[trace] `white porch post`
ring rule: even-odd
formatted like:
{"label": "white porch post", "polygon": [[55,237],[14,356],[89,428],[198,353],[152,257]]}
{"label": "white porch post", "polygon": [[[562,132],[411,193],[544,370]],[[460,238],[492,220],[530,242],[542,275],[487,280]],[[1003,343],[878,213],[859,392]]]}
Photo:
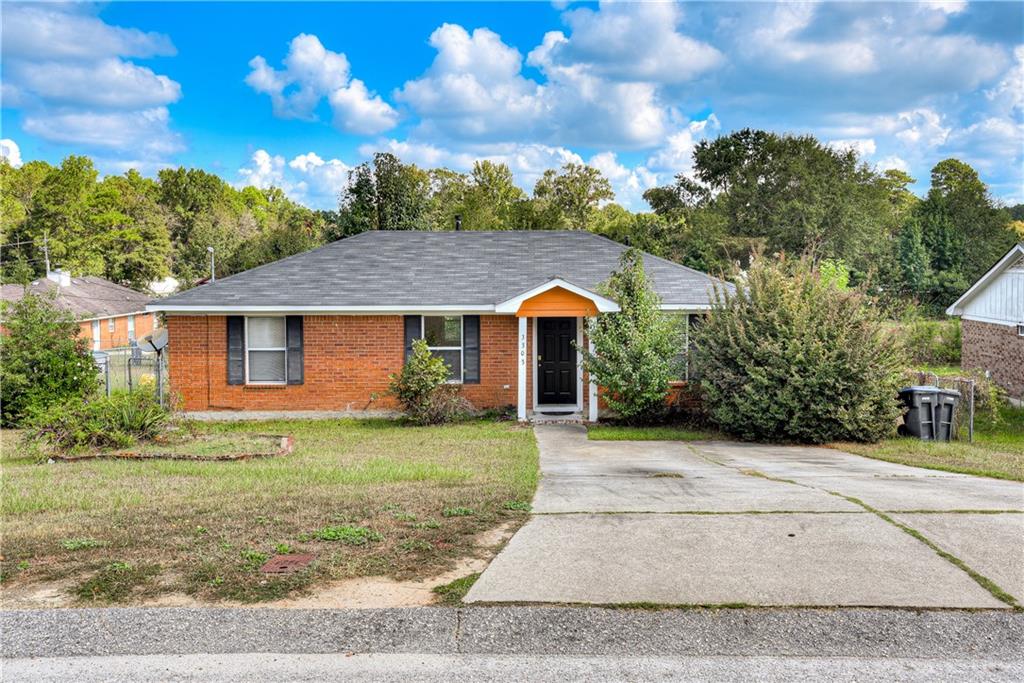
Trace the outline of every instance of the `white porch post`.
{"label": "white porch post", "polygon": [[517,391],[517,419],[521,422],[525,422],[527,418],[527,388],[526,384],[527,370],[527,317],[518,317],[518,368]]}
{"label": "white porch post", "polygon": [[[588,375],[588,422],[598,422],[598,389],[597,384],[592,375]],[[592,355],[595,349],[593,340],[588,337],[588,350]]]}

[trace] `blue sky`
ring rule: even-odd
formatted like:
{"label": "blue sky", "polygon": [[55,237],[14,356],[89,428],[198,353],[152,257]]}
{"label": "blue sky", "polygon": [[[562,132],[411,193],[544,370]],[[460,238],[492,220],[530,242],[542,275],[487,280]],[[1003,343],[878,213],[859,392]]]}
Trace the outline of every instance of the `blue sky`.
{"label": "blue sky", "polygon": [[278,185],[309,206],[331,208],[350,168],[380,150],[391,150],[410,163],[467,170],[479,157],[507,162],[527,191],[545,169],[578,160],[597,166],[611,179],[619,201],[632,209],[643,209],[642,190],[691,170],[691,150],[702,139],[746,127],[814,134],[831,145],[855,147],[871,165],[908,170],[924,191],[935,162],[953,155],[975,165],[996,196],[1012,204],[1024,199],[1024,3],[970,3],[956,1],[912,3],[411,3],[120,3],[68,5],[4,2],[2,22],[2,151],[14,163],[37,159],[57,162],[69,153],[90,154],[105,174],[136,167],[148,175],[167,165],[200,166],[236,184]]}

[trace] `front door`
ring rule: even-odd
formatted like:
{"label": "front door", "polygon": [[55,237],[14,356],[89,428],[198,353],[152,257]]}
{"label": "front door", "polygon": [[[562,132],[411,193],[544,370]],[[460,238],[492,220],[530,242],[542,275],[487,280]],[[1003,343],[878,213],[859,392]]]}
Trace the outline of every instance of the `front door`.
{"label": "front door", "polygon": [[574,406],[577,401],[577,353],[572,344],[576,339],[576,318],[537,318],[538,362],[538,389],[537,403],[543,405],[569,404]]}

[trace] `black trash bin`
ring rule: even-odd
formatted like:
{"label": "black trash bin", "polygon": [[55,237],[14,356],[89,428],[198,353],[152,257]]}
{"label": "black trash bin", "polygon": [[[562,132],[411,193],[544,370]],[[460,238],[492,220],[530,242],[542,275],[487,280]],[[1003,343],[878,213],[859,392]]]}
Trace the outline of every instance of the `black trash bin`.
{"label": "black trash bin", "polygon": [[900,391],[899,396],[908,409],[904,417],[904,424],[899,427],[899,433],[904,436],[913,436],[923,440],[949,441],[952,436],[952,425],[956,404],[959,398],[959,392],[928,385],[906,387]]}

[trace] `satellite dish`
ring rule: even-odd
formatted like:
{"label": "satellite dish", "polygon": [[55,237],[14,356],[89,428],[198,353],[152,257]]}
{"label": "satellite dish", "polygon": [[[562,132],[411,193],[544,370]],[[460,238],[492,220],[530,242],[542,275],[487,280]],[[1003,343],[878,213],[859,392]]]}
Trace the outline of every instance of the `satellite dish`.
{"label": "satellite dish", "polygon": [[167,346],[168,340],[168,336],[166,328],[161,328],[143,338],[142,346],[147,350],[152,350],[159,353]]}

